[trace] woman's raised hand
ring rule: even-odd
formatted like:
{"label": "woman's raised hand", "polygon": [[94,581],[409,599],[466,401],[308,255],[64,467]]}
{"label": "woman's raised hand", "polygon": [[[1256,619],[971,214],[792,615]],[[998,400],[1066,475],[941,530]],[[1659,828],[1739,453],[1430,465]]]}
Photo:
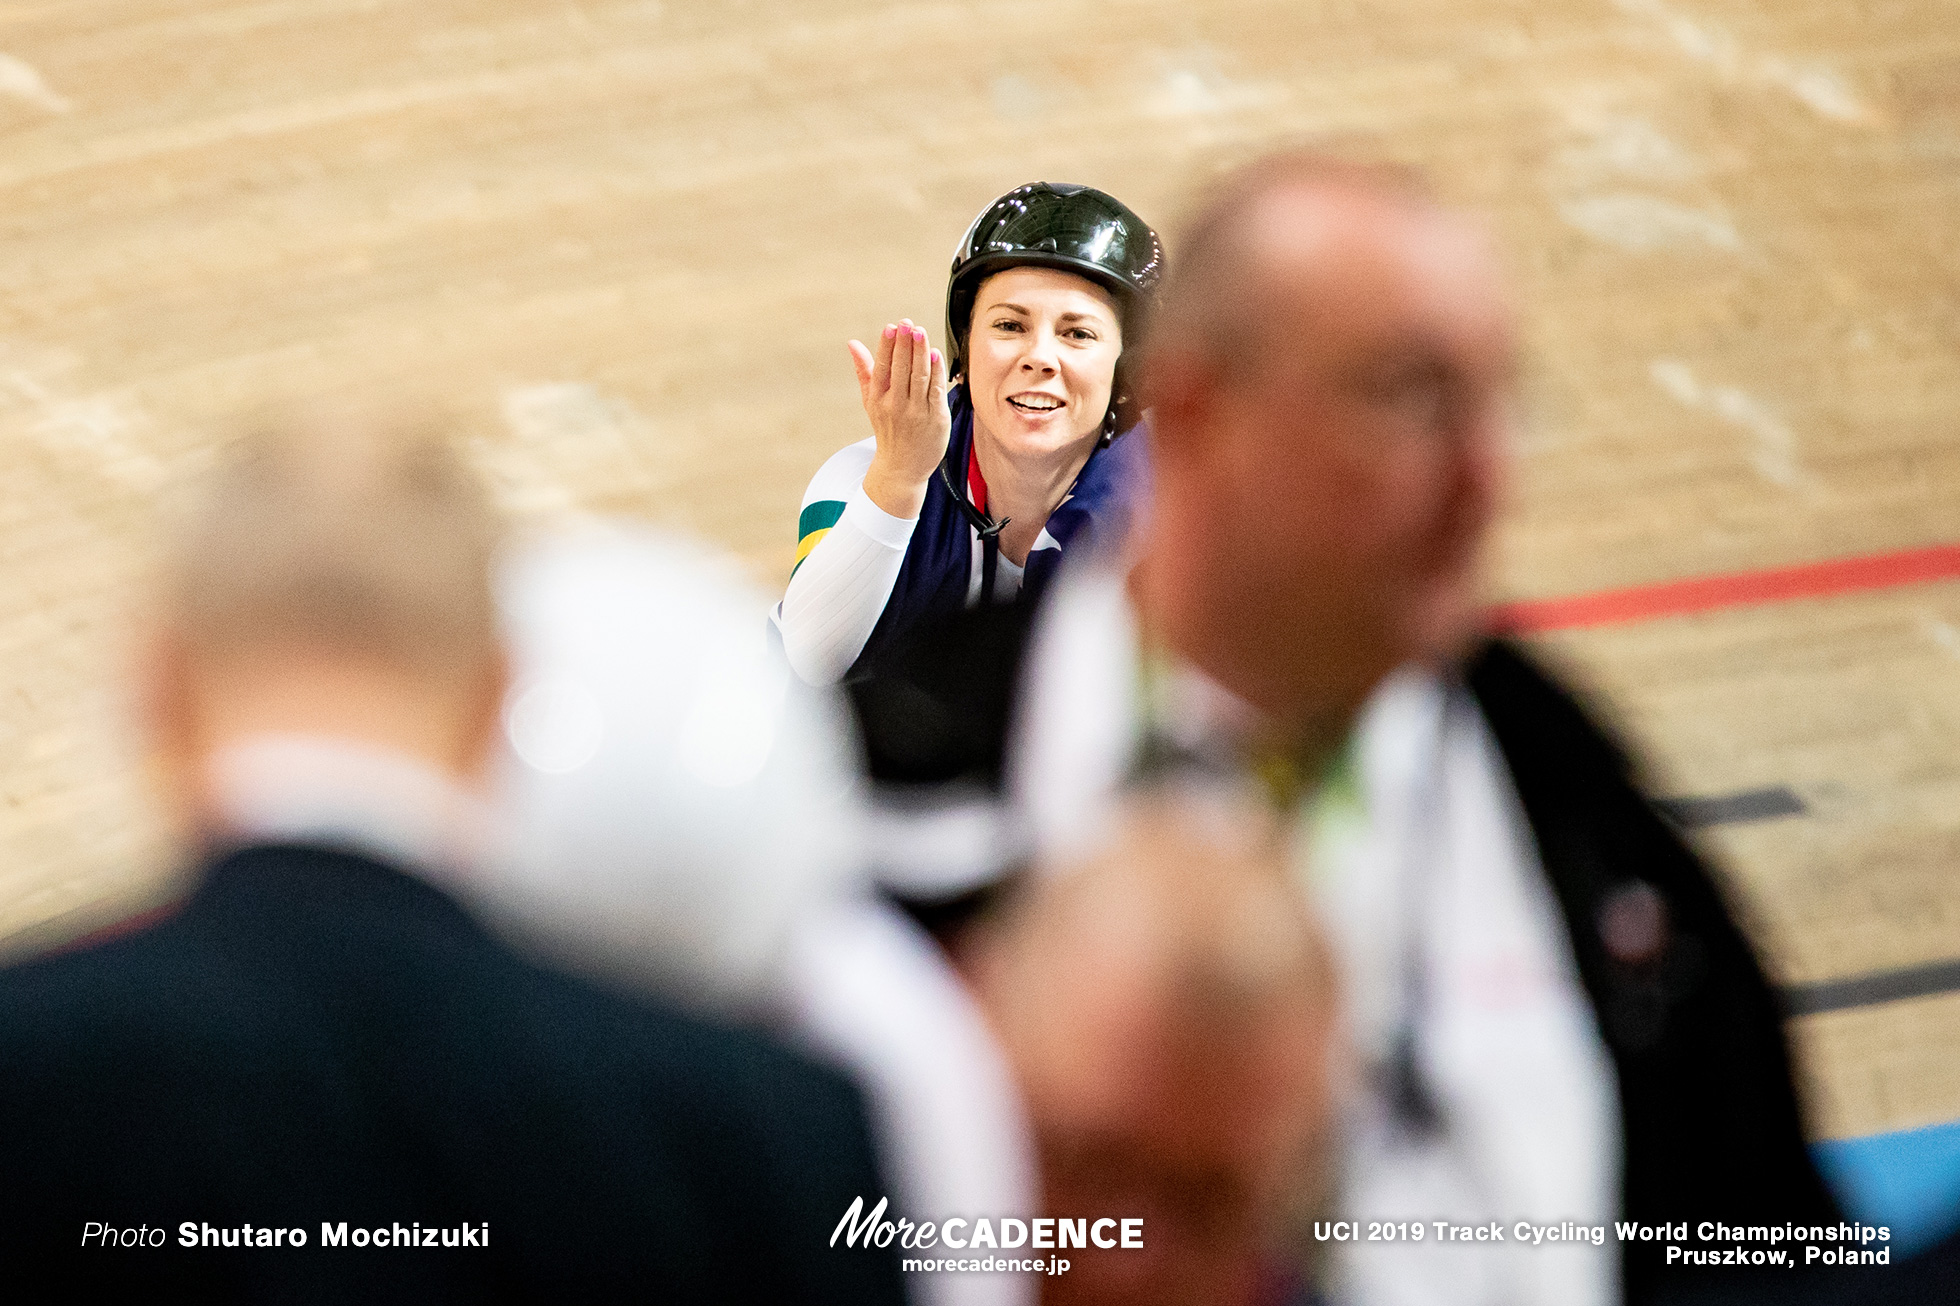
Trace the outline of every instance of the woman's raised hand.
{"label": "woman's raised hand", "polygon": [[916,517],[922,508],[928,482],[945,453],[950,434],[946,361],[941,351],[930,347],[925,331],[908,320],[885,328],[875,355],[860,340],[849,341],[864,408],[876,440],[876,452],[863,484],[870,499],[885,512],[901,518]]}

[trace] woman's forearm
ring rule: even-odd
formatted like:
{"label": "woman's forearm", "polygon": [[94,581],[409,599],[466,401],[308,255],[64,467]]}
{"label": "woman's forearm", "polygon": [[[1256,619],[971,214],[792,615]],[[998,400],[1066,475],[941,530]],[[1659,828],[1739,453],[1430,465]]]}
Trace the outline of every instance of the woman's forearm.
{"label": "woman's forearm", "polygon": [[903,520],[917,518],[922,509],[930,479],[930,471],[923,479],[912,472],[893,466],[882,449],[873,458],[864,478],[863,489],[873,504],[890,517]]}
{"label": "woman's forearm", "polygon": [[889,513],[874,502],[862,484],[852,494],[837,522],[797,567],[777,614],[789,663],[801,679],[814,684],[835,683],[856,660],[882,614],[897,579],[916,520]]}

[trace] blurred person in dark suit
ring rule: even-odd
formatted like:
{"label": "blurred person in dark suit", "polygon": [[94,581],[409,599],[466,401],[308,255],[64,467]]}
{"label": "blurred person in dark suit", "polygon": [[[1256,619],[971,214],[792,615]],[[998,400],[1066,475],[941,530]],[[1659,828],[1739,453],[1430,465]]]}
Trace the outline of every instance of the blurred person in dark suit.
{"label": "blurred person in dark suit", "polygon": [[146,724],[169,807],[203,863],[198,888],[159,923],[0,972],[0,1257],[14,1272],[45,1264],[66,1284],[222,1300],[598,1300],[898,1302],[896,1262],[880,1252],[830,1250],[825,1239],[851,1199],[879,1188],[860,1100],[844,1080],[760,1039],[623,999],[527,963],[483,932],[459,904],[481,834],[476,800],[505,682],[487,570],[500,532],[476,485],[435,431],[340,419],[268,429],[241,442],[166,550],[145,680]]}
{"label": "blurred person in dark suit", "polygon": [[[1039,870],[971,941],[973,981],[1016,1071],[1036,1138],[1044,1217],[1089,1222],[1090,1244],[1058,1242],[1070,1270],[1042,1282],[1043,1301],[1055,1306],[1186,1304],[1241,1306],[1302,1300],[1303,1284],[1284,1268],[1324,1165],[1333,1058],[1334,993],[1325,948],[1288,881],[1283,831],[1256,794],[1166,775],[1129,790],[1102,839]],[[1133,1240],[1117,1217],[1135,1217]]]}
{"label": "blurred person in dark suit", "polygon": [[[1226,179],[1177,244],[1143,374],[1157,478],[1135,570],[1059,597],[1033,652],[1021,794],[1042,843],[1077,839],[1140,748],[1234,751],[1287,806],[1342,807],[1304,869],[1340,959],[1345,1013],[1365,1075],[1348,1112],[1343,1216],[1424,1224],[1427,1240],[1336,1247],[1330,1286],[1336,1301],[1566,1305],[1660,1300],[1704,1282],[1698,1271],[1667,1270],[1658,1241],[1615,1246],[1614,1220],[1836,1223],[1838,1210],[1807,1155],[1777,1000],[1707,868],[1645,800],[1627,756],[1524,650],[1483,636],[1479,565],[1506,471],[1505,437],[1515,385],[1514,331],[1503,283],[1481,234],[1396,170],[1299,153],[1262,160]],[[1601,1241],[1565,1235],[1553,1246],[1437,1245],[1435,1221],[1600,1227]]]}

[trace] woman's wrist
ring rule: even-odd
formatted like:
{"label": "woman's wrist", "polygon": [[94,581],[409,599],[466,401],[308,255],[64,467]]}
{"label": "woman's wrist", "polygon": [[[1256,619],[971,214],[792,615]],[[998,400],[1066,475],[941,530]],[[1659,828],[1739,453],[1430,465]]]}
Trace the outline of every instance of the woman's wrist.
{"label": "woman's wrist", "polygon": [[921,513],[931,475],[930,469],[922,476],[912,476],[902,472],[894,472],[875,456],[863,479],[863,488],[873,504],[890,516],[908,520],[917,518]]}

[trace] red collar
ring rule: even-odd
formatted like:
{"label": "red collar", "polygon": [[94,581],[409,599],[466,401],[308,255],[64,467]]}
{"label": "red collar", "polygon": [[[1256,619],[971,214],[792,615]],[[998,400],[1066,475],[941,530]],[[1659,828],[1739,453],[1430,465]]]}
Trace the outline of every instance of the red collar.
{"label": "red collar", "polygon": [[969,500],[974,508],[984,516],[988,511],[988,489],[978,461],[977,444],[970,444],[967,472],[967,486]]}

